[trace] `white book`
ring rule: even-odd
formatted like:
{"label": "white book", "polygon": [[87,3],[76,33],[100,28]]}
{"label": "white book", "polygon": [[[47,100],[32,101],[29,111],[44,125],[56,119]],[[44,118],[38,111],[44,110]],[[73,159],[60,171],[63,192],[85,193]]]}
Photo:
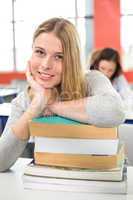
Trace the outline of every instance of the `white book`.
{"label": "white book", "polygon": [[23,176],[23,180],[24,188],[30,189],[45,190],[65,191],[78,192],[98,193],[104,193],[121,194],[125,194],[127,191],[127,178],[125,173],[123,181],[116,182],[110,181],[98,181],[82,180],[66,179],[60,178],[62,179],[57,178],[39,177],[36,178],[32,176]]}
{"label": "white book", "polygon": [[36,165],[32,163],[28,165],[27,164],[25,171],[24,170],[24,175],[35,176],[35,180],[37,176],[40,177],[45,177],[62,178],[73,179],[92,180],[96,180],[117,181],[121,181],[123,176],[123,173],[124,163],[121,163],[121,165],[119,167],[111,169],[105,170],[84,169],[82,169],[66,167],[46,166]]}
{"label": "white book", "polygon": [[107,155],[113,155],[117,154],[119,139],[86,139],[60,138],[55,138],[39,137],[35,137],[35,152],[40,152],[57,153],[76,154],[82,154]]}

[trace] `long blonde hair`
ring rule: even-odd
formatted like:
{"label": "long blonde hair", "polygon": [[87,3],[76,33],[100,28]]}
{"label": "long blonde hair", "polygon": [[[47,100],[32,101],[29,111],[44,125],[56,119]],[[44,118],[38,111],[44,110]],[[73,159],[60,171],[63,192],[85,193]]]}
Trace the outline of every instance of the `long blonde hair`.
{"label": "long blonde hair", "polygon": [[57,88],[62,100],[67,100],[78,99],[87,96],[87,86],[81,63],[80,54],[79,42],[79,38],[76,30],[73,24],[69,21],[65,19],[61,18],[53,18],[46,21],[39,25],[39,26],[35,32],[33,38],[33,43],[37,37],[42,33],[46,33],[53,32],[60,40],[62,44],[63,52],[64,55],[63,60],[63,69],[62,80],[60,86]]}

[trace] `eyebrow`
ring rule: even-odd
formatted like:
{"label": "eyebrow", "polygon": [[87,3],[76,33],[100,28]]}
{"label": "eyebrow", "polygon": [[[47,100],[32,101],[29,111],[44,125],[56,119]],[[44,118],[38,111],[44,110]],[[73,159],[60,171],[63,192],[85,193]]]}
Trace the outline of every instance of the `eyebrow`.
{"label": "eyebrow", "polygon": [[[37,48],[43,51],[45,51],[45,49],[41,47],[37,46],[35,46],[35,50]],[[63,56],[64,55],[63,52],[54,52],[54,54],[59,54]]]}

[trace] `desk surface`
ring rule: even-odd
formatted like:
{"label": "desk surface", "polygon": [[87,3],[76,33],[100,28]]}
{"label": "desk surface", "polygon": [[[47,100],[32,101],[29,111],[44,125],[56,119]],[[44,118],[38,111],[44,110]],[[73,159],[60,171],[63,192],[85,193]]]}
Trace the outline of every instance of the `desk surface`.
{"label": "desk surface", "polygon": [[0,88],[0,96],[3,97],[12,95],[16,95],[18,93],[18,89],[14,88]]}
{"label": "desk surface", "polygon": [[0,116],[9,116],[11,112],[11,103],[4,103],[0,104]]}
{"label": "desk surface", "polygon": [[128,167],[128,194],[126,195],[97,194],[83,193],[68,192],[52,191],[47,191],[29,190],[23,189],[23,186],[21,178],[22,174],[27,163],[29,163],[30,159],[28,159],[20,158],[16,163],[11,169],[9,172],[4,173],[0,173],[0,199],[3,200],[12,200],[10,199],[17,200],[38,200],[36,199],[42,200],[40,199],[51,200],[57,199],[60,200],[87,200],[91,199],[92,200],[116,200],[120,199],[121,200],[133,200],[133,167]]}
{"label": "desk surface", "polygon": [[126,113],[126,119],[125,123],[128,124],[133,124],[133,111],[129,111],[127,112]]}

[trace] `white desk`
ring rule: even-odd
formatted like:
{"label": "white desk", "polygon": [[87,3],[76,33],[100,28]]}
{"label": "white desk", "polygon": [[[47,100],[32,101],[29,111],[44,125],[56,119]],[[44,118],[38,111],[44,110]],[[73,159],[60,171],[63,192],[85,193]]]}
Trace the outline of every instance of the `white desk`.
{"label": "white desk", "polygon": [[9,114],[10,116],[11,110],[11,103],[4,103],[0,104],[0,134],[3,132],[5,125],[7,121]]}
{"label": "white desk", "polygon": [[125,123],[128,124],[133,124],[133,111],[127,111],[126,114],[126,119]]}
{"label": "white desk", "polygon": [[14,88],[0,88],[0,96],[3,97],[14,95],[16,95],[18,93],[18,89]]}
{"label": "white desk", "polygon": [[3,102],[11,102],[13,98],[14,99],[16,97],[19,91],[17,88],[0,88],[0,96]]}
{"label": "white desk", "polygon": [[133,111],[128,112],[130,111],[128,111],[126,114],[126,119],[133,120]]}
{"label": "white desk", "polygon": [[0,104],[0,116],[7,116],[8,117],[10,115],[11,111],[11,103],[4,103]]}
{"label": "white desk", "polygon": [[23,172],[26,164],[29,162],[29,159],[20,158],[22,159],[18,159],[18,160],[14,166],[13,166],[11,171],[4,173],[0,173],[0,199],[3,200],[43,200],[70,200],[133,200],[133,167],[128,167],[128,194],[126,195],[120,195],[102,194],[96,194],[84,193],[64,192],[56,191],[58,192],[52,191],[47,191],[29,190],[23,189],[23,186],[21,178]]}

